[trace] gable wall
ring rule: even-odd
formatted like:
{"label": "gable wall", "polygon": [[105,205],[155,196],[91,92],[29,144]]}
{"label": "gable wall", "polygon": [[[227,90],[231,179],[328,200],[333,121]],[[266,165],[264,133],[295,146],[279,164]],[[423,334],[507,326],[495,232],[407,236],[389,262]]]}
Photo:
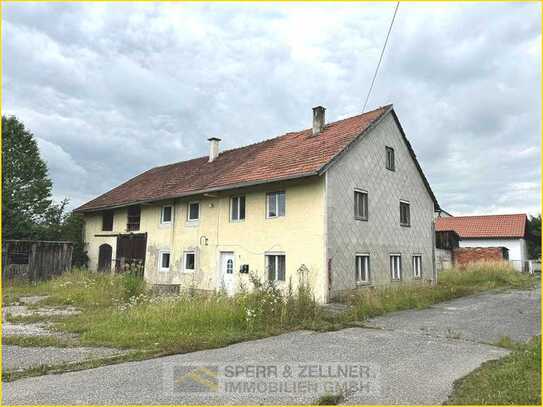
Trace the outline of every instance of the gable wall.
{"label": "gable wall", "polygon": [[[413,279],[412,259],[413,254],[422,254],[422,267],[423,279],[433,279],[433,224],[434,204],[426,188],[392,115],[388,114],[376,127],[356,142],[327,172],[327,258],[331,259],[332,277],[331,295],[355,287],[355,256],[357,252],[370,254],[370,272],[373,285],[391,284],[389,264],[389,254],[394,253],[402,253],[402,281],[409,281]],[[354,220],[354,188],[368,191],[369,220],[365,221]],[[410,201],[411,227],[400,226],[399,199]],[[395,149],[395,171],[386,170],[385,145]]]}

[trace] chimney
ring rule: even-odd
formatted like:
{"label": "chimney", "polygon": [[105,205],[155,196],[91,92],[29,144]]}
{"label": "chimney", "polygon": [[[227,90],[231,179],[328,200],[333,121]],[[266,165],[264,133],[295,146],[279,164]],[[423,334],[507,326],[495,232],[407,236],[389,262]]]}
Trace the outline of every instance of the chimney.
{"label": "chimney", "polygon": [[318,106],[313,108],[313,136],[317,135],[324,129],[325,125],[325,108],[321,106]]}
{"label": "chimney", "polygon": [[209,158],[209,162],[211,162],[215,160],[219,155],[219,143],[221,140],[220,138],[212,137],[207,140],[210,142]]}

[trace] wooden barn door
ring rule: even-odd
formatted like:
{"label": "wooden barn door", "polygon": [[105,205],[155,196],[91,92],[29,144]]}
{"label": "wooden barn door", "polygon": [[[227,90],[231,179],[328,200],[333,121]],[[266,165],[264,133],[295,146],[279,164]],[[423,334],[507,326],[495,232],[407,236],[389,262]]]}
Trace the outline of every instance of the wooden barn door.
{"label": "wooden barn door", "polygon": [[143,234],[131,234],[119,235],[117,238],[116,261],[116,267],[117,271],[123,271],[128,266],[136,267],[143,275],[146,253],[146,240],[147,236],[144,232]]}
{"label": "wooden barn door", "polygon": [[108,244],[103,244],[99,246],[98,267],[98,271],[105,272],[110,272],[111,270],[112,254],[112,247]]}

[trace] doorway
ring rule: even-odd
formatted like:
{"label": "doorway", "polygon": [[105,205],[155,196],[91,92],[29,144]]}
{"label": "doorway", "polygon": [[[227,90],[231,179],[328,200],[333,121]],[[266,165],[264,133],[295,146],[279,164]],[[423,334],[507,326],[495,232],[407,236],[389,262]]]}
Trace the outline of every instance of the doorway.
{"label": "doorway", "polygon": [[235,283],[234,260],[234,252],[221,252],[220,255],[221,287],[224,289],[227,295],[235,295]]}
{"label": "doorway", "polygon": [[98,264],[97,271],[102,272],[111,272],[112,253],[112,249],[111,245],[107,244],[103,244],[99,246]]}

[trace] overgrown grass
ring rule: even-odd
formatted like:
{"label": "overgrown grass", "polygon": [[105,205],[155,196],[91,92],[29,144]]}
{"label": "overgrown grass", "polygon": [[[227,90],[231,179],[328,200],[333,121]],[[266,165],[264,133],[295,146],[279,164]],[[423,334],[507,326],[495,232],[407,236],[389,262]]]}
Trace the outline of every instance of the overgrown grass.
{"label": "overgrown grass", "polygon": [[56,325],[61,330],[82,335],[80,339],[83,344],[112,346],[122,348],[152,349],[169,353],[177,353],[217,347],[249,339],[272,335],[302,327],[320,319],[321,309],[314,300],[309,289],[303,285],[294,293],[283,294],[272,284],[262,284],[254,279],[255,290],[251,292],[244,292],[233,298],[222,295],[206,295],[158,297],[142,294],[131,298],[128,302],[112,307],[104,307],[65,319]]}
{"label": "overgrown grass", "polygon": [[47,305],[73,305],[79,307],[107,307],[127,301],[133,296],[141,294],[144,290],[143,280],[131,271],[121,274],[115,274],[91,272],[85,269],[73,269],[72,271],[65,273],[60,276],[46,281],[33,283],[21,280],[14,280],[6,282],[3,286],[3,304],[10,304],[16,302],[23,296],[49,296],[39,304]]}
{"label": "overgrown grass", "polygon": [[252,279],[253,289],[229,298],[221,294],[205,295],[154,296],[144,290],[142,279],[132,274],[112,275],[76,270],[49,281],[32,286],[18,285],[4,287],[4,298],[14,298],[23,295],[49,295],[44,302],[49,305],[71,305],[81,309],[82,314],[51,318],[53,329],[79,334],[82,345],[97,345],[144,350],[159,353],[178,353],[222,346],[244,340],[273,335],[297,329],[333,329],[388,312],[412,308],[423,308],[438,302],[494,288],[524,288],[532,285],[532,279],[503,264],[487,264],[468,267],[461,271],[457,270],[441,273],[439,285],[418,284],[358,290],[345,297],[345,301],[352,305],[348,311],[338,316],[327,315],[315,301],[309,288],[301,283],[296,290],[279,291],[273,284],[259,282],[257,278]]}
{"label": "overgrown grass", "polygon": [[500,262],[483,262],[470,265],[461,269],[455,269],[439,273],[438,284],[434,286],[422,282],[378,288],[367,288],[354,291],[344,297],[343,301],[352,305],[352,309],[343,317],[348,320],[363,320],[390,312],[411,309],[427,308],[433,304],[460,297],[474,294],[491,289],[510,288],[528,288],[534,285],[534,278],[528,275],[520,273],[508,264]]}
{"label": "overgrown grass", "polygon": [[514,348],[513,352],[501,359],[487,362],[471,373],[455,383],[453,391],[446,404],[463,405],[503,405],[507,404],[518,405],[541,405],[541,337],[537,337],[527,344],[513,344],[509,341],[505,341],[508,348]]}

